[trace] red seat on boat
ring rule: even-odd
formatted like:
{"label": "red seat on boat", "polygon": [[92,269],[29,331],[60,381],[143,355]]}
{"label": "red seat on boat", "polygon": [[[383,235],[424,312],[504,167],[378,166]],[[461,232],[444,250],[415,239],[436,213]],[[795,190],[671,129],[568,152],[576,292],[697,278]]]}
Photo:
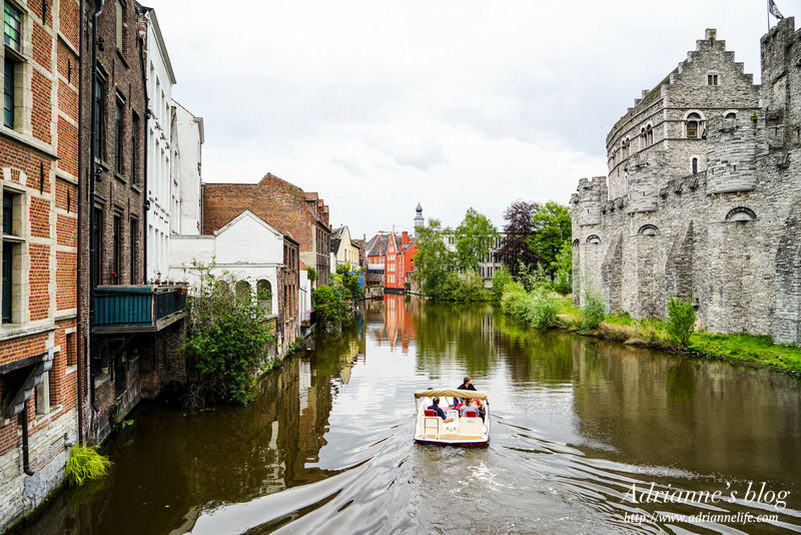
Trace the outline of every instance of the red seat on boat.
{"label": "red seat on boat", "polygon": [[469,410],[465,411],[465,417],[477,417],[477,412],[474,410]]}
{"label": "red seat on boat", "polygon": [[432,409],[425,409],[424,414],[424,416],[429,417],[433,417],[437,416],[436,412]]}

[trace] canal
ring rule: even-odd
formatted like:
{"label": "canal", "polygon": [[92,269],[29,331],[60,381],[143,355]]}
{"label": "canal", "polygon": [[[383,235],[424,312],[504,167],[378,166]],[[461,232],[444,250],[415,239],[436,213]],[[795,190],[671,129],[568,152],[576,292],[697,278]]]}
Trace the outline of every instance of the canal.
{"label": "canal", "polygon": [[[263,381],[259,397],[251,406],[192,413],[148,403],[134,412],[135,422],[106,444],[115,466],[107,479],[57,496],[23,534],[134,534],[321,533],[785,533],[801,530],[801,386],[797,380],[767,371],[687,358],[563,333],[531,331],[487,306],[442,305],[395,297],[366,304],[359,321],[335,337],[317,339],[315,351],[289,361]],[[484,450],[414,445],[412,391],[432,386],[456,387],[465,374],[490,395],[493,423],[490,446]]]}

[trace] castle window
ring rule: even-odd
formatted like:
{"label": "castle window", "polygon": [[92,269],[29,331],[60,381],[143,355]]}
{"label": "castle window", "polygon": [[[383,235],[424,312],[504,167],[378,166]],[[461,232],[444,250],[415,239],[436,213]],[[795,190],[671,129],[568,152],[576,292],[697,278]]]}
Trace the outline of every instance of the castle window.
{"label": "castle window", "polygon": [[699,135],[699,131],[701,122],[701,116],[697,113],[691,113],[687,116],[686,129],[687,139],[698,139]]}
{"label": "castle window", "polygon": [[726,221],[733,222],[749,222],[754,221],[757,219],[756,215],[754,211],[746,207],[736,207],[728,212],[726,216]]}
{"label": "castle window", "polygon": [[724,118],[728,120],[735,120],[737,116],[736,113],[737,112],[730,112],[726,113]]}
{"label": "castle window", "polygon": [[698,159],[697,157],[693,157],[691,161],[691,170],[693,175],[696,175],[698,172]]}
{"label": "castle window", "polygon": [[707,78],[707,84],[710,86],[717,86],[718,84],[718,75],[716,74],[709,74]]}
{"label": "castle window", "polygon": [[646,224],[641,227],[638,232],[638,235],[645,236],[654,236],[659,235],[659,231],[657,227],[651,224]]}
{"label": "castle window", "polygon": [[579,238],[572,241],[572,246],[575,247],[579,246],[580,242]]}
{"label": "castle window", "polygon": [[590,235],[586,240],[588,244],[600,244],[601,240],[599,236],[595,235]]}

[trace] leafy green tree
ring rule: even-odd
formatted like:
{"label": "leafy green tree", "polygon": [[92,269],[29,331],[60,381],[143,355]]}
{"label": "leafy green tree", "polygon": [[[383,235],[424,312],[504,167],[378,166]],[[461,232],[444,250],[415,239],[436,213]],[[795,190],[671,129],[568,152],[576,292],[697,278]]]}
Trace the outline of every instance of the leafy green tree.
{"label": "leafy green tree", "polygon": [[446,242],[446,229],[442,227],[439,220],[431,218],[427,225],[416,229],[417,234],[416,241],[418,250],[414,257],[415,271],[412,275],[421,285],[422,292],[427,295],[435,295],[444,283],[448,273],[452,270],[454,262],[453,254],[449,251]]}
{"label": "leafy green tree", "polygon": [[354,301],[363,299],[363,291],[359,284],[359,279],[358,272],[353,272],[350,263],[346,263],[337,265],[336,274],[340,276],[348,298]]}
{"label": "leafy green tree", "polygon": [[572,260],[572,246],[570,242],[566,240],[563,244],[555,260],[550,267],[553,269],[553,289],[557,292],[563,295],[570,293],[572,290],[573,265]]}
{"label": "leafy green tree", "polygon": [[551,277],[557,269],[556,264],[558,256],[565,242],[570,243],[572,228],[570,212],[568,208],[555,202],[550,201],[542,205],[538,205],[532,216],[532,225],[533,235],[528,236],[526,240],[539,262]]}
{"label": "leafy green tree", "polygon": [[512,276],[506,266],[502,266],[501,268],[497,269],[493,275],[492,282],[492,290],[494,298],[498,301],[500,301],[506,287],[513,282]]}
{"label": "leafy green tree", "polygon": [[332,278],[332,285],[323,285],[315,289],[312,294],[312,300],[318,321],[324,324],[334,324],[342,321],[347,313],[347,304],[345,300],[345,289],[341,282],[341,275],[335,274]]}
{"label": "leafy green tree", "polygon": [[495,240],[500,236],[496,228],[489,219],[472,208],[468,208],[463,220],[455,231],[455,242],[457,266],[459,271],[479,272],[479,264],[494,244]]}
{"label": "leafy green tree", "polygon": [[187,357],[189,376],[188,404],[195,407],[226,401],[247,404],[254,397],[257,375],[272,364],[270,351],[274,336],[263,309],[251,295],[238,295],[232,289],[236,282],[229,276],[217,276],[212,274],[212,266],[200,266],[201,283],[187,303],[188,317],[187,333],[183,348]]}
{"label": "leafy green tree", "polygon": [[313,266],[308,266],[306,269],[307,273],[307,277],[310,283],[312,288],[314,288],[315,284],[315,283],[318,279],[318,274],[316,268],[312,267]]}

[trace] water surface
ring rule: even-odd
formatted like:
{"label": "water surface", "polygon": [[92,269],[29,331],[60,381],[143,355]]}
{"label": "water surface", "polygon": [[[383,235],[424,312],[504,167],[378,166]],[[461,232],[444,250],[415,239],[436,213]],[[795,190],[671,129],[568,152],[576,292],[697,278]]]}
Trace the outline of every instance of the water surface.
{"label": "water surface", "polygon": [[[338,336],[318,338],[315,351],[290,361],[263,381],[258,399],[247,408],[230,407],[194,414],[146,404],[135,412],[136,424],[120,433],[107,447],[115,464],[111,477],[88,488],[61,493],[25,533],[126,534],[325,533],[787,533],[801,530],[801,388],[796,380],[767,371],[681,357],[557,332],[534,332],[485,306],[440,305],[388,296],[385,301],[368,303],[360,320]],[[412,391],[432,386],[457,387],[464,375],[470,375],[479,389],[489,391],[494,417],[490,446],[484,450],[414,445]],[[643,502],[650,488],[652,498],[686,490],[684,503]],[[659,514],[707,515],[704,523],[655,516]],[[742,523],[744,514],[775,516],[766,522]],[[710,517],[740,513],[740,520]],[[717,504],[705,499],[719,492]]]}

